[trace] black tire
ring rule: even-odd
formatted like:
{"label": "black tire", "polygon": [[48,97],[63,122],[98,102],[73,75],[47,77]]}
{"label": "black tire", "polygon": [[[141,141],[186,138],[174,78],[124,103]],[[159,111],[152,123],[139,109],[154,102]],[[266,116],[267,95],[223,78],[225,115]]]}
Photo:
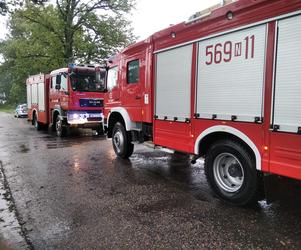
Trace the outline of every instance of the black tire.
{"label": "black tire", "polygon": [[125,159],[129,158],[132,154],[134,149],[134,146],[131,141],[131,136],[130,132],[127,132],[124,127],[120,122],[117,122],[114,126],[112,133],[112,142],[114,150],[117,156],[122,158]]}
{"label": "black tire", "polygon": [[104,135],[104,133],[103,126],[100,126],[100,127],[96,129],[97,135],[99,136]]}
{"label": "black tire", "polygon": [[206,155],[205,160],[205,172],[208,183],[216,194],[225,201],[234,205],[243,206],[255,203],[259,199],[258,192],[260,179],[255,166],[255,159],[251,155],[245,146],[241,143],[229,140],[221,140],[212,145]]}
{"label": "black tire", "polygon": [[57,116],[56,119],[55,127],[56,133],[57,136],[60,137],[65,137],[67,134],[67,125],[65,125],[63,121],[60,117],[61,116]]}
{"label": "black tire", "polygon": [[37,131],[38,129],[38,131],[41,130],[41,126],[42,127],[40,123],[38,121],[37,116],[35,113],[33,116],[33,124]]}

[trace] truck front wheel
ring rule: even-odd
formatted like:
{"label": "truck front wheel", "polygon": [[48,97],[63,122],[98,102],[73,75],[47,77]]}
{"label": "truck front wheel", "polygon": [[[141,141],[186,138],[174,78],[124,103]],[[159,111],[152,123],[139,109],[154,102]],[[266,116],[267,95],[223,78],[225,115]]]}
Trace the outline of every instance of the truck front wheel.
{"label": "truck front wheel", "polygon": [[222,140],[213,144],[210,148],[205,158],[205,172],[208,183],[216,194],[222,199],[232,204],[240,206],[251,204],[258,200],[258,186],[259,179],[255,165],[255,161],[243,144],[229,140]]}
{"label": "truck front wheel", "polygon": [[129,158],[132,154],[134,149],[134,145],[132,143],[131,144],[130,133],[126,131],[123,125],[119,122],[117,122],[114,126],[112,133],[112,142],[114,150],[117,156],[121,157],[121,158],[125,159]]}
{"label": "truck front wheel", "polygon": [[59,137],[64,137],[65,135],[66,137],[67,131],[66,125],[65,127],[62,120],[59,115],[58,117],[57,115],[55,127],[56,131],[56,135]]}
{"label": "truck front wheel", "polygon": [[38,129],[38,131],[41,130],[41,125],[38,121],[38,119],[36,113],[34,113],[33,118],[33,124],[37,131]]}

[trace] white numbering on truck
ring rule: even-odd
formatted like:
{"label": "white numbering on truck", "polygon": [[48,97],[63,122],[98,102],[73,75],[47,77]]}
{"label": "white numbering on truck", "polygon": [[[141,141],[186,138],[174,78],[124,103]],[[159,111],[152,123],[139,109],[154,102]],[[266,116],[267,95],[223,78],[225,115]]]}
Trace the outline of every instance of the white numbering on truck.
{"label": "white numbering on truck", "polygon": [[223,62],[227,63],[232,61],[234,57],[244,57],[246,60],[255,58],[254,57],[255,45],[255,35],[250,35],[252,36],[246,36],[243,40],[243,41],[236,42],[232,41],[227,41],[223,43],[219,43],[213,44],[206,46],[206,65],[217,64],[219,64]]}

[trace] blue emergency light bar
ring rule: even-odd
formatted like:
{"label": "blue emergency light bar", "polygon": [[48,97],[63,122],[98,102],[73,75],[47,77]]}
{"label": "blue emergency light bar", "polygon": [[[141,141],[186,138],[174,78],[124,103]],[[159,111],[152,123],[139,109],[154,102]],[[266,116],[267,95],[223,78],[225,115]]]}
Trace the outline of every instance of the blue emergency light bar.
{"label": "blue emergency light bar", "polygon": [[70,63],[69,62],[68,67],[72,69],[76,67],[76,64],[72,63]]}

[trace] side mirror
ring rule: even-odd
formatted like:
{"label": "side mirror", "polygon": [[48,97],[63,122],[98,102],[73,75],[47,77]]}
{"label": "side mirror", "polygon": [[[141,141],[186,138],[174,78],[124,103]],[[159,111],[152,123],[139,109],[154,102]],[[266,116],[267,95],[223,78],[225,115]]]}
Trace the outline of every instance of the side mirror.
{"label": "side mirror", "polygon": [[106,76],[106,71],[99,69],[97,71],[96,69],[95,76],[96,84],[100,85],[99,86],[99,89],[104,92],[106,91],[106,80],[105,82]]}

